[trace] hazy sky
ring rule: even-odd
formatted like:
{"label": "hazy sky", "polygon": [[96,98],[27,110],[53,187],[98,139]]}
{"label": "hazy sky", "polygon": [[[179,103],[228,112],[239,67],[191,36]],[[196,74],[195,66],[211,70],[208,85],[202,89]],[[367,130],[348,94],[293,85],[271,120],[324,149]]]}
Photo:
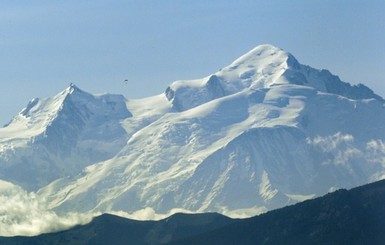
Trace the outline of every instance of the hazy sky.
{"label": "hazy sky", "polygon": [[[1,0],[0,5],[0,124],[6,123],[34,97],[49,97],[63,90],[72,82],[82,89],[92,93],[120,93],[129,98],[139,98],[162,93],[173,80],[199,78],[208,75],[229,64],[235,59],[259,44],[270,43],[290,52],[302,63],[318,68],[328,69],[345,81],[355,84],[364,83],[381,95],[385,97],[385,0],[379,0],[215,0],[108,0],[67,0],[63,1],[45,0]],[[126,85],[124,79],[130,80]]]}

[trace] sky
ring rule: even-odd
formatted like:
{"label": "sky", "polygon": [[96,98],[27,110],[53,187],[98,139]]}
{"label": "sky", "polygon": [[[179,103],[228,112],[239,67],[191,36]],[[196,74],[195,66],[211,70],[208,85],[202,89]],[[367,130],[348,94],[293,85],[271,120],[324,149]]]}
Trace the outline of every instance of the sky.
{"label": "sky", "polygon": [[174,80],[201,78],[215,72],[258,45],[270,43],[293,54],[299,62],[320,69],[327,69],[345,81],[353,84],[364,83],[385,98],[385,0],[243,0],[135,0],[68,0],[64,1],[50,0],[1,0],[0,7],[0,125],[5,124],[35,97],[43,98],[55,95],[73,83],[85,91],[96,94],[105,93],[123,94],[127,99],[142,98],[162,93]]}

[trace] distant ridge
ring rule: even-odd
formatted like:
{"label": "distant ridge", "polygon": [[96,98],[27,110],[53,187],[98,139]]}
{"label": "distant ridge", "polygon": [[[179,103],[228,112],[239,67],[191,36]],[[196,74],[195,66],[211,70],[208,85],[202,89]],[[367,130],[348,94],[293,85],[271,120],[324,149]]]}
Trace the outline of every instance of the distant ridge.
{"label": "distant ridge", "polygon": [[319,198],[302,202],[295,205],[273,211],[248,219],[233,220],[217,214],[176,214],[166,219],[158,221],[136,221],[105,214],[94,219],[90,224],[76,227],[66,231],[32,237],[0,238],[0,243],[9,245],[40,244],[94,244],[108,244],[112,245],[129,244],[248,244],[289,244],[333,244],[346,245],[365,244],[378,245],[383,244],[385,237],[385,180],[383,180],[347,191],[342,189]]}
{"label": "distant ridge", "polygon": [[277,244],[286,245],[295,244],[299,245],[312,244],[320,244],[359,245],[366,244],[377,245],[384,244],[385,238],[385,179],[377,182],[349,190],[349,191],[342,189],[319,198],[302,202],[291,206],[269,212],[256,217],[238,221],[217,230],[208,232],[198,236],[177,241],[170,244],[259,244],[272,245]]}

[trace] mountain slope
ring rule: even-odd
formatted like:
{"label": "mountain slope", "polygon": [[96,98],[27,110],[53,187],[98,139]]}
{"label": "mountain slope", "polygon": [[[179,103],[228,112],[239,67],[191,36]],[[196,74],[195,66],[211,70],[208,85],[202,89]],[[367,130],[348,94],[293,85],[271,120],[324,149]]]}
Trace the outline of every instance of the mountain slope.
{"label": "mountain slope", "polygon": [[42,99],[34,99],[5,127],[0,130],[0,178],[14,182],[29,190],[35,190],[58,178],[75,175],[82,171],[84,167],[95,162],[111,158],[123,147],[127,138],[125,131],[120,124],[120,120],[132,116],[126,107],[126,102],[122,95],[108,95],[94,96],[83,91],[72,84],[68,88],[52,98]]}
{"label": "mountain slope", "polygon": [[265,214],[255,217],[238,221],[214,231],[210,231],[205,234],[199,235],[194,238],[186,238],[170,243],[174,244],[284,244],[383,244],[385,237],[385,209],[383,204],[385,201],[385,180],[350,190],[339,190],[323,197],[310,200],[292,206],[269,212]]}
{"label": "mountain slope", "polygon": [[16,237],[10,238],[0,237],[0,244],[113,244],[238,244],[372,244],[383,244],[385,237],[385,210],[384,206],[385,198],[385,180],[381,181],[350,190],[339,190],[321,197],[254,217],[246,219],[233,220],[217,214],[177,214],[159,221],[136,221],[105,214],[96,218],[89,224],[82,226],[78,226],[66,231],[42,235],[34,237]]}
{"label": "mountain slope", "polygon": [[239,58],[231,64],[212,75],[205,78],[191,81],[177,81],[173,83],[167,88],[166,93],[167,98],[171,101],[177,110],[186,110],[208,102],[214,99],[239,92],[245,89],[259,89],[288,84],[301,85],[311,87],[318,91],[340,95],[350,99],[360,100],[372,98],[384,102],[382,98],[362,84],[352,86],[348,83],[343,82],[336,76],[325,70],[319,70],[300,64],[293,55],[271,45],[260,45]]}
{"label": "mountain slope", "polygon": [[[384,100],[364,85],[353,86],[324,70],[318,70],[301,64],[289,53],[270,45],[260,45],[221,70],[202,79],[174,81],[161,95],[139,100],[127,100],[118,96],[93,96],[71,86],[67,90],[53,98],[45,100],[46,107],[34,101],[8,126],[0,130],[1,154],[0,177],[29,189],[37,190],[38,196],[47,201],[49,207],[57,212],[123,211],[132,213],[149,207],[157,213],[168,214],[182,209],[194,212],[217,212],[235,217],[247,217],[323,194],[339,188],[348,188],[385,178],[385,133],[383,123],[385,119]],[[19,122],[30,122],[32,126],[28,126],[24,138],[18,139]],[[41,121],[50,123],[36,123],[29,118],[45,118],[50,115],[48,111],[58,116]]]}
{"label": "mountain slope", "polygon": [[62,244],[73,245],[77,244],[82,245],[88,244],[92,245],[101,244],[111,244],[115,245],[122,244],[166,244],[174,240],[181,239],[185,237],[192,236],[219,228],[233,222],[230,218],[216,214],[176,214],[166,219],[158,221],[139,221],[127,219],[107,214],[103,214],[95,219],[87,225],[75,227],[69,230],[56,233],[42,235],[34,237],[23,237],[5,238],[0,237],[0,244],[26,244],[30,245],[34,244],[45,245]]}
{"label": "mountain slope", "polygon": [[[202,212],[218,212],[237,217],[249,216],[322,194],[337,188],[357,186],[384,177],[384,166],[381,158],[384,154],[381,146],[385,136],[383,126],[385,115],[382,99],[364,86],[353,86],[340,81],[335,75],[299,64],[292,55],[269,45],[261,45],[217,73],[201,80],[173,82],[166,91],[162,102],[164,108],[171,108],[134,133],[115,158],[86,168],[82,176],[75,179],[61,179],[40,190],[40,194],[50,201],[53,208],[59,211],[75,210],[88,211],[122,210],[132,212],[149,206],[157,212],[166,213],[176,208]],[[130,125],[131,118],[123,124]]]}

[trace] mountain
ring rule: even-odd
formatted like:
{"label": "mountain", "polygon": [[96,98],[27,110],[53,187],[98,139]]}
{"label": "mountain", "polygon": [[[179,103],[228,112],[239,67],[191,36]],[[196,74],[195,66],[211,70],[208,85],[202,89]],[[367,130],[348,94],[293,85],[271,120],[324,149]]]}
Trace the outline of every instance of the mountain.
{"label": "mountain", "polygon": [[283,244],[358,244],[383,244],[385,237],[385,210],[384,206],[385,198],[385,180],[347,191],[342,189],[323,197],[310,200],[295,205],[272,211],[262,215],[232,223],[228,225],[212,231],[192,237],[182,238],[169,244]]}
{"label": "mountain", "polygon": [[339,244],[383,244],[385,237],[385,210],[384,206],[385,200],[385,180],[377,182],[347,191],[343,189],[328,194],[322,197],[302,202],[295,205],[272,211],[255,217],[244,219],[230,219],[217,214],[176,214],[160,221],[136,221],[105,214],[96,218],[89,224],[75,227],[69,230],[56,233],[46,234],[34,237],[14,237],[10,238],[0,237],[0,243],[9,245],[18,244],[112,244],[217,244]]}
{"label": "mountain", "polygon": [[16,116],[12,119],[10,123],[0,130],[0,178],[13,182],[29,190],[35,190],[46,185],[52,181],[65,176],[78,174],[86,166],[112,157],[126,144],[127,136],[125,130],[120,126],[120,121],[133,115],[127,110],[125,97],[118,95],[108,95],[94,96],[83,91],[71,84],[68,88],[52,98],[42,99],[35,98]]}
{"label": "mountain", "polygon": [[35,192],[37,196],[47,202],[47,207],[57,213],[78,212],[104,212],[123,211],[131,214],[150,207],[156,214],[168,214],[183,210],[191,212],[216,212],[234,217],[248,217],[324,194],[340,188],[349,188],[385,178],[385,130],[383,125],[385,121],[384,99],[364,85],[350,85],[328,71],[315,69],[299,63],[292,54],[270,45],[261,45],[242,56],[228,66],[202,79],[174,81],[161,95],[135,100],[127,100],[118,95],[90,95],[73,85],[54,97],[41,100],[34,99],[5,127],[0,130],[0,178],[18,185],[27,190]]}
{"label": "mountain", "polygon": [[181,239],[186,237],[193,236],[213,230],[217,229],[234,221],[229,218],[218,214],[209,214],[176,214],[159,221],[142,221],[132,220],[108,214],[104,214],[98,217],[94,218],[92,222],[86,225],[74,227],[72,229],[56,233],[44,234],[34,237],[14,237],[8,238],[4,237],[0,237],[0,243],[5,245],[10,244],[27,245],[46,245],[60,244],[73,245],[77,244],[82,245],[88,244],[92,245],[101,244],[110,244],[114,245],[123,244],[136,244],[140,245],[145,244],[166,244],[172,241]]}

